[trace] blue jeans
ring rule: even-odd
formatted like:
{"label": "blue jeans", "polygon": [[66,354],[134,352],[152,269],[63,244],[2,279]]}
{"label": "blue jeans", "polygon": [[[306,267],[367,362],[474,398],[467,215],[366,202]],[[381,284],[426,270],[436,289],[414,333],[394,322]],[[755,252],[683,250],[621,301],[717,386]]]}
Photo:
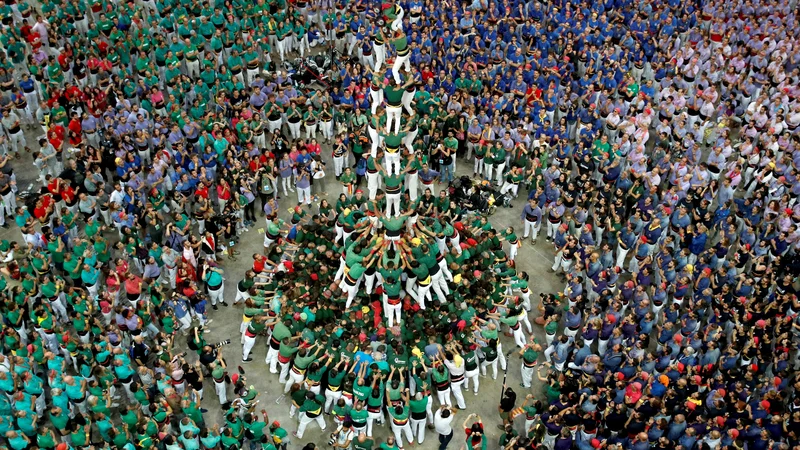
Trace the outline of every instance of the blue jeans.
{"label": "blue jeans", "polygon": [[454,434],[452,430],[449,434],[444,436],[440,434],[439,437],[440,446],[439,444],[439,450],[445,450],[449,444],[452,439]]}
{"label": "blue jeans", "polygon": [[441,170],[441,182],[446,184],[454,179],[454,172],[453,168],[454,164],[452,162],[448,165],[442,164],[440,168]]}

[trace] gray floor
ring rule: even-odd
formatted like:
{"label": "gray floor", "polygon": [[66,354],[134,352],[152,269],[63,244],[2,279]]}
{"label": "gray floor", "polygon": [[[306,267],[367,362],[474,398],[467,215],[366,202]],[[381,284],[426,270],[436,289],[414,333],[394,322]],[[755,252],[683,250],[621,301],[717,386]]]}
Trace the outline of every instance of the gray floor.
{"label": "gray floor", "polygon": [[[270,420],[278,420],[290,433],[296,429],[296,419],[289,419],[287,402],[275,403],[282,392],[282,386],[277,383],[277,376],[269,373],[264,362],[268,343],[260,337],[252,354],[253,362],[243,366],[246,372],[247,381],[258,390],[260,403],[257,409],[265,408],[269,414]],[[456,434],[450,448],[461,448],[463,435],[458,428],[469,413],[477,413],[483,418],[491,446],[495,446],[500,434],[496,426],[500,422],[497,410],[502,384],[502,373],[493,381],[490,377],[482,378],[478,397],[466,392],[467,410],[456,414]],[[549,271],[553,256],[552,245],[544,240],[543,229],[538,244],[533,247],[528,240],[519,251],[516,262],[518,270],[528,272],[531,280],[532,298],[537,305],[540,292],[553,292],[564,289],[562,282]],[[229,367],[235,372],[237,365],[241,364],[241,346],[239,342],[239,329],[242,313],[240,308],[230,306],[216,311],[210,310],[210,316],[213,320],[207,340],[211,342],[231,339],[233,343],[223,349]],[[262,218],[258,224],[242,235],[240,247],[241,255],[237,261],[223,260],[226,275],[225,294],[228,304],[232,303],[236,290],[236,284],[252,263],[250,255],[262,251],[263,236],[258,234],[257,229],[262,228],[264,223]],[[519,217],[524,199],[518,199],[513,202],[513,208],[499,208],[490,219],[497,230],[513,225],[521,235],[522,224]],[[520,385],[520,359],[515,355],[510,358],[508,368],[508,385],[518,393],[519,405],[527,392],[542,397],[540,383],[535,379],[533,389],[526,392]],[[29,154],[13,163],[20,190],[24,189],[39,176]],[[208,424],[223,423],[220,408],[214,393],[213,382],[207,381],[203,406],[209,410],[205,417]],[[302,443],[313,442],[325,448],[334,424],[330,418],[325,418],[328,425],[327,431],[322,433],[314,423],[309,426]],[[335,202],[335,197],[340,191],[338,182],[332,177],[333,169],[329,146],[324,146],[323,154],[328,162],[330,176],[326,180],[329,201]],[[280,200],[280,216],[288,219],[288,208],[295,205],[296,196],[290,192],[289,197]],[[22,241],[22,237],[15,225],[8,230],[0,228],[0,239]],[[425,442],[419,448],[430,449],[439,447],[435,431],[428,430]],[[376,426],[375,438],[377,444],[392,432],[388,426]],[[472,165],[459,160],[457,164],[459,175],[467,174]],[[509,338],[503,337],[504,348],[510,350],[515,346]],[[538,341],[544,343],[541,327],[534,325]],[[28,143],[34,143],[39,134],[27,133]],[[301,448],[294,437],[290,448]],[[113,238],[117,233],[107,233],[106,238]],[[518,419],[517,428],[522,432],[522,425]]]}

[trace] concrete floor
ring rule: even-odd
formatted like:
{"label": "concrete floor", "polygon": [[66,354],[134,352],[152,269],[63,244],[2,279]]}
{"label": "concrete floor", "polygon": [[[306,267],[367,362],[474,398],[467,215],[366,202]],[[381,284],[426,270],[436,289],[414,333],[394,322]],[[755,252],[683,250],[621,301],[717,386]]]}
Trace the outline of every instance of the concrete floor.
{"label": "concrete floor", "polygon": [[[269,373],[264,362],[267,348],[267,341],[260,337],[251,355],[253,362],[243,366],[247,380],[260,393],[258,410],[265,408],[271,420],[278,420],[290,433],[296,429],[297,421],[289,418],[287,401],[275,402],[282,394],[282,386],[277,383],[278,376]],[[503,373],[495,380],[491,380],[491,369],[487,378],[482,378],[478,397],[466,392],[467,410],[457,414],[454,423],[456,434],[450,448],[460,448],[464,435],[459,429],[467,414],[476,413],[483,417],[490,445],[495,446],[501,432],[496,426],[500,421],[497,411],[502,385]],[[553,256],[552,246],[541,235],[538,244],[533,246],[526,240],[516,259],[518,271],[525,271],[530,275],[532,298],[537,305],[540,292],[550,293],[563,289],[563,283],[549,270]],[[209,315],[213,320],[206,341],[213,342],[231,339],[232,343],[223,350],[231,374],[241,362],[241,346],[239,342],[239,330],[242,312],[240,308],[230,306],[214,311],[209,309]],[[259,223],[242,235],[239,248],[241,255],[237,261],[222,260],[225,271],[225,296],[229,305],[235,296],[236,284],[251,265],[251,254],[262,251],[263,236],[256,231],[265,225],[261,218]],[[523,197],[513,202],[513,208],[498,208],[490,220],[498,231],[514,225],[521,237],[522,225],[519,215],[523,206]],[[509,358],[507,385],[517,391],[519,405],[528,392],[542,398],[540,383],[534,378],[534,388],[526,392],[520,385],[520,359],[515,355]],[[29,154],[23,154],[22,159],[13,162],[18,185],[22,191],[39,176]],[[208,409],[206,420],[207,424],[224,423],[221,410],[215,396],[213,383],[209,380],[206,385],[203,407]],[[328,428],[324,433],[314,424],[310,424],[301,443],[313,442],[325,449],[331,431],[335,430],[332,419],[326,418]],[[326,197],[333,205],[339,192],[338,183],[332,176],[333,168],[329,146],[324,146],[323,153],[330,169],[326,184],[330,194]],[[22,236],[12,220],[10,229],[0,229],[0,239],[22,241]],[[296,197],[290,191],[289,198],[280,199],[280,216],[288,220],[288,209],[296,204]],[[425,442],[418,448],[431,449],[439,447],[435,431],[428,430]],[[392,432],[389,426],[376,426],[374,437],[377,445]],[[460,159],[457,163],[457,175],[467,175],[471,166]],[[506,352],[514,348],[513,340],[504,336],[502,341]],[[543,343],[544,338],[541,327],[534,325],[538,342]],[[40,134],[28,133],[28,143],[34,143]],[[297,438],[289,448],[300,448]],[[106,233],[107,238],[115,238],[116,233]],[[517,420],[517,428],[522,431],[522,422]],[[190,360],[195,352],[189,352]],[[521,191],[520,197],[528,195]],[[439,406],[434,399],[434,408]],[[184,346],[186,341],[179,339]]]}

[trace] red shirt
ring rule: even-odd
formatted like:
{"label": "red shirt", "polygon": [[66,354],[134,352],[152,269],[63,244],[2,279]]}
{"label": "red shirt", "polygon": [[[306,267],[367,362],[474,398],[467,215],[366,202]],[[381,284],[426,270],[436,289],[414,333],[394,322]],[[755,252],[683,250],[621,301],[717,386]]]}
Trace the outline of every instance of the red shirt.
{"label": "red shirt", "polygon": [[208,187],[202,184],[201,184],[199,188],[196,190],[195,194],[205,199],[209,199],[209,194]]}
{"label": "red shirt", "polygon": [[76,146],[80,145],[82,140],[81,136],[82,128],[80,121],[76,119],[72,119],[69,124],[68,127],[70,131],[70,136],[69,140],[71,145]]}
{"label": "red shirt", "polygon": [[61,188],[60,194],[65,203],[69,204],[73,204],[76,198],[76,193],[74,189],[70,186],[65,186]]}
{"label": "red shirt", "polygon": [[253,271],[257,274],[259,274],[263,272],[265,267],[265,263],[263,259],[259,260],[260,259],[256,259],[253,263]]}
{"label": "red shirt", "polygon": [[219,199],[224,200],[230,200],[231,196],[231,194],[230,189],[226,186],[218,185],[217,188],[217,194]]}
{"label": "red shirt", "polygon": [[48,215],[48,210],[47,212],[48,207],[52,204],[52,197],[48,195],[42,197],[42,207],[35,207],[33,212],[35,217],[40,220],[45,219]]}
{"label": "red shirt", "polygon": [[65,136],[65,130],[63,126],[58,124],[52,124],[48,132],[48,140],[55,148],[59,152],[61,151],[63,143]]}

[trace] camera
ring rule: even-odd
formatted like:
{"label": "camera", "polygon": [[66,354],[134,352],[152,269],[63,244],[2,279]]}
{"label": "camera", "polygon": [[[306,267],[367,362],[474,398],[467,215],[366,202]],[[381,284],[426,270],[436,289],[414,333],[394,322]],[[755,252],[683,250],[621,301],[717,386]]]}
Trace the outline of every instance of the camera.
{"label": "camera", "polygon": [[215,348],[219,348],[223,346],[228,345],[232,342],[231,341],[230,339],[226,339],[226,340],[218,342],[219,343],[213,344],[214,349]]}

